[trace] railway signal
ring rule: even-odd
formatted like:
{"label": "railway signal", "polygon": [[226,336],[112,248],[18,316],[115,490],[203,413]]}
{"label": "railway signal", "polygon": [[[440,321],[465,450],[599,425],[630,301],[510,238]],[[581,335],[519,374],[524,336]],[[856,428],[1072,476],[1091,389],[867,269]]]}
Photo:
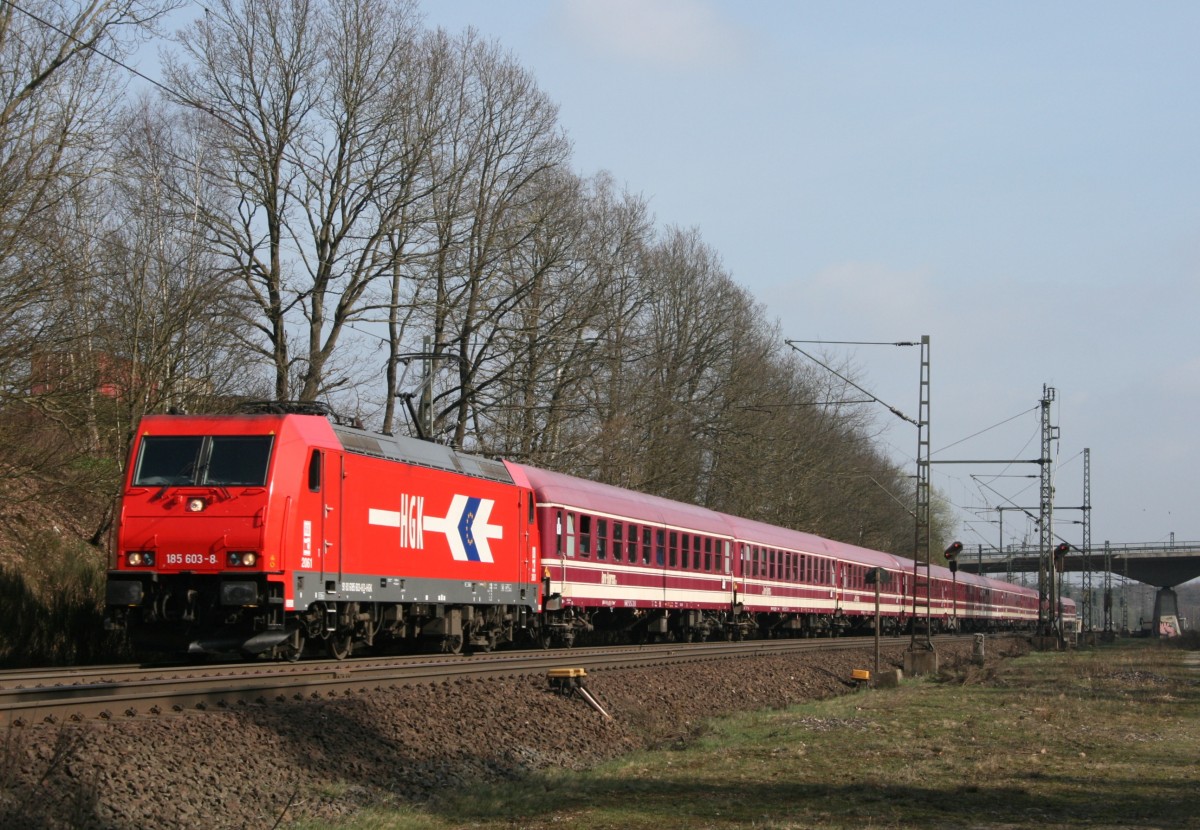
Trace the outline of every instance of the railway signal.
{"label": "railway signal", "polygon": [[1070,549],[1069,543],[1062,542],[1054,549],[1054,567],[1056,571],[1061,572],[1064,570],[1065,558]]}
{"label": "railway signal", "polygon": [[963,550],[963,545],[960,541],[955,541],[944,550],[944,556],[952,573],[956,573],[958,564],[957,561],[958,554]]}

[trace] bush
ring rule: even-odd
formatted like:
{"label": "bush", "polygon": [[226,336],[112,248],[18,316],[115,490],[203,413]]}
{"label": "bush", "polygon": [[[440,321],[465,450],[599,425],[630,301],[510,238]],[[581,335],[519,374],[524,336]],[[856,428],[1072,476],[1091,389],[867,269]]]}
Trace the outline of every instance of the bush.
{"label": "bush", "polygon": [[120,639],[104,631],[105,558],[102,552],[78,540],[66,539],[51,533],[42,533],[31,540],[15,566],[0,566],[0,666],[12,667],[89,664],[123,657]]}

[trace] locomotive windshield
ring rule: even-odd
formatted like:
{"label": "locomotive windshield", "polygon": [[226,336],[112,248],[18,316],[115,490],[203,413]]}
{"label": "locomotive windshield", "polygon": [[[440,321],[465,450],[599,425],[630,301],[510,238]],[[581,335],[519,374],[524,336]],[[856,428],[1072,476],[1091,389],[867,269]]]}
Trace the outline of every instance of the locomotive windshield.
{"label": "locomotive windshield", "polygon": [[251,436],[145,436],[142,441],[133,482],[135,486],[265,486],[273,436]]}

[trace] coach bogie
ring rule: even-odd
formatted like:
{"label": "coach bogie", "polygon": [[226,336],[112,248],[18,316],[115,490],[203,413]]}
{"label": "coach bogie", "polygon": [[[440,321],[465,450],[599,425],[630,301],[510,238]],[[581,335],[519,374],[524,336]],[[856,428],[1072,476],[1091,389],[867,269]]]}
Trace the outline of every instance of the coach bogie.
{"label": "coach bogie", "polygon": [[739,641],[753,637],[758,628],[758,624],[754,616],[739,606],[737,610],[730,612],[724,626],[724,633],[726,641]]}
{"label": "coach bogie", "polygon": [[536,627],[531,627],[530,631],[536,643],[543,648],[558,646],[568,648],[573,647],[579,635],[593,632],[595,627],[590,616],[585,610],[573,606],[569,606],[559,611],[551,611],[541,614]]}
{"label": "coach bogie", "polygon": [[722,618],[723,614],[701,609],[688,609],[677,616],[681,624],[680,638],[682,641],[701,642],[706,641],[724,630],[724,622]]}

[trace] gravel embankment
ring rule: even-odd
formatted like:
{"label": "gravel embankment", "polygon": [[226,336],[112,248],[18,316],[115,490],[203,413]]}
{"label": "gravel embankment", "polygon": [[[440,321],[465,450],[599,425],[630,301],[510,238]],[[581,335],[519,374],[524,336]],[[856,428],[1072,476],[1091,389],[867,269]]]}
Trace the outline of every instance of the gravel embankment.
{"label": "gravel embankment", "polygon": [[[588,688],[614,718],[606,721],[578,698],[552,694],[544,676],[461,682],[357,694],[345,698],[123,721],[13,728],[0,740],[0,828],[267,828],[299,818],[333,818],[365,805],[424,800],[437,790],[514,777],[551,766],[581,769],[637,749],[686,740],[706,718],[752,709],[775,708],[850,691],[851,670],[873,665],[873,650],[866,645],[855,652],[689,664],[681,667],[601,672],[588,676]],[[942,669],[970,659],[970,646],[938,648]],[[1023,640],[989,641],[989,658],[1025,650]],[[905,646],[891,640],[884,650],[885,665],[900,666]]]}

